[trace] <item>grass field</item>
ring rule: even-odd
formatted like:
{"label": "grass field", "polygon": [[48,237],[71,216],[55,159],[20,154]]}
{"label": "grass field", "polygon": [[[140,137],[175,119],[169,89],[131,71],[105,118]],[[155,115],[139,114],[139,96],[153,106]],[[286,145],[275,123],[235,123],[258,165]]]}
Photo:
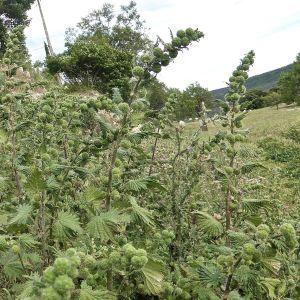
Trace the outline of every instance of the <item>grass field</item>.
{"label": "grass field", "polygon": [[[246,117],[243,122],[244,129],[249,129],[250,135],[249,134],[250,141],[255,141],[260,139],[269,135],[277,135],[286,129],[295,124],[300,123],[300,107],[281,105],[278,110],[273,107],[269,107],[257,110],[250,111]],[[202,132],[203,136],[206,138],[215,134],[219,130],[223,128],[221,126],[217,127],[210,123],[208,132]],[[200,125],[196,122],[192,122],[187,124],[187,132],[191,132]]]}

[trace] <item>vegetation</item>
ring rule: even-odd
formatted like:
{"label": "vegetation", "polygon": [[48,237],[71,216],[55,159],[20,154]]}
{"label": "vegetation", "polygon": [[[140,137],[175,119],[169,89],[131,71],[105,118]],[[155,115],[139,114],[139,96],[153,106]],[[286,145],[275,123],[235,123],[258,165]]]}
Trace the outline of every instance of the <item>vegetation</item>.
{"label": "vegetation", "polygon": [[287,103],[287,104],[296,102],[295,103],[300,106],[300,92],[299,88],[300,80],[300,55],[298,55],[296,60],[293,65],[292,70],[283,75],[280,79],[279,85],[279,89],[281,97],[283,103]]}
{"label": "vegetation", "polygon": [[[102,94],[91,91],[71,92],[73,87],[68,84],[60,85],[49,79],[49,74],[39,74],[28,64],[22,43],[22,27],[18,27],[10,32],[7,42],[7,49],[1,62],[0,119],[0,255],[0,299],[50,300],[77,299],[83,300],[112,299],[205,299],[209,300],[296,299],[300,298],[299,241],[299,156],[299,108],[259,109],[248,114],[241,105],[247,95],[245,86],[249,70],[254,62],[255,55],[252,50],[243,57],[229,79],[228,92],[220,104],[222,110],[218,116],[210,119],[208,109],[212,108],[211,95],[197,83],[190,85],[183,93],[175,89],[169,91],[155,78],[159,72],[195,42],[199,42],[205,35],[197,29],[188,28],[171,35],[169,43],[158,39],[156,44],[145,50],[119,50],[106,36],[95,34],[78,37],[66,52],[47,61],[52,73],[61,72],[71,81],[93,79],[91,86],[106,92]],[[192,116],[198,112],[201,124],[179,122],[175,118]],[[81,67],[90,70],[95,62],[98,67],[83,75]],[[131,59],[118,60],[118,55],[132,55]],[[105,6],[100,15],[109,12],[110,6]],[[289,120],[289,128],[281,125]]]}
{"label": "vegetation", "polygon": [[[247,80],[246,84],[246,88],[250,90],[254,89],[255,90],[267,91],[277,86],[278,83],[281,75],[287,72],[292,69],[292,64],[291,64],[284,67],[273,70],[262,74],[251,77]],[[223,99],[227,91],[227,88],[222,88],[215,90],[211,91],[214,96],[217,99]]]}
{"label": "vegetation", "polygon": [[[8,30],[11,30],[17,26],[24,25],[28,24],[29,21],[27,17],[27,12],[30,8],[34,0],[2,0],[0,3],[0,55],[3,55],[6,47],[6,42]],[[21,41],[24,42],[25,40]]]}

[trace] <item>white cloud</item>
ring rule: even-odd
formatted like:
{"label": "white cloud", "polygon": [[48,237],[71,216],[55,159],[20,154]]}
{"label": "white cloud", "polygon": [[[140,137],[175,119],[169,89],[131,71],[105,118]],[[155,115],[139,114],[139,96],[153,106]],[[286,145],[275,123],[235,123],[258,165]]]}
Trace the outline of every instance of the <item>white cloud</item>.
{"label": "white cloud", "polygon": [[[204,0],[200,1],[192,0],[136,0],[141,15],[145,19],[150,30],[151,36],[155,37],[157,34],[166,39],[168,38],[168,26],[175,31],[181,28],[192,27],[197,27],[205,33],[205,38],[199,44],[192,46],[190,50],[181,54],[172,65],[164,70],[159,76],[168,86],[183,88],[192,82],[199,81],[201,85],[210,89],[222,87],[232,71],[238,63],[243,54],[252,49],[256,51],[256,62],[250,74],[258,74],[287,64],[293,61],[297,53],[300,52],[298,40],[300,25],[300,0]],[[64,33],[67,28],[76,24],[79,20],[93,9],[99,8],[105,1],[93,0],[78,1],[70,0],[53,0],[49,1],[41,0],[55,51],[59,52],[63,50],[64,44]],[[42,58],[44,54],[43,46],[44,34],[37,6],[35,4],[30,12],[31,24],[27,31],[28,43],[33,58]],[[108,2],[117,5],[126,4],[130,1],[114,0]]]}

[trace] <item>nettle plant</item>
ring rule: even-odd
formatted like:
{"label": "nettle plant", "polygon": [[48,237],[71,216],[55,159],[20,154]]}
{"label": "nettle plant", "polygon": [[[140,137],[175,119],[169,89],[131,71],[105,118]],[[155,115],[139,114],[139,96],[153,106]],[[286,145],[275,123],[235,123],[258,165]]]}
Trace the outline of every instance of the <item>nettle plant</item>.
{"label": "nettle plant", "polygon": [[[299,295],[299,248],[295,228],[297,224],[288,220],[274,220],[270,208],[276,203],[261,199],[246,199],[242,183],[256,164],[244,164],[240,152],[240,143],[246,140],[246,132],[241,129],[246,112],[240,111],[239,100],[244,93],[248,70],[253,63],[254,52],[247,53],[230,79],[229,88],[219,121],[224,129],[207,141],[203,141],[201,128],[190,134],[184,121],[175,122],[174,111],[178,100],[175,94],[170,95],[158,115],[149,117],[146,97],[148,80],[155,76],[193,42],[204,36],[200,31],[189,28],[171,35],[171,43],[165,43],[160,39],[151,51],[136,58],[130,82],[131,92],[127,99],[123,99],[117,86],[113,91],[113,96],[70,94],[65,86],[56,86],[39,77],[37,82],[21,66],[26,66],[20,42],[21,33],[11,32],[8,48],[1,65],[1,114],[0,147],[2,168],[0,172],[0,277],[1,287],[0,298],[7,299],[232,299],[296,299]],[[212,199],[207,196],[209,189],[217,190]],[[204,106],[202,112],[206,124],[208,120]]]}

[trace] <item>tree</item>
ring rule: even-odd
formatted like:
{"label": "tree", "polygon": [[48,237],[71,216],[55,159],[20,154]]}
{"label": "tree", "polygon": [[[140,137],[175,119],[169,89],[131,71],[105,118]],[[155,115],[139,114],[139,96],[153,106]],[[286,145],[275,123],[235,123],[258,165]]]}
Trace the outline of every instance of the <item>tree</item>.
{"label": "tree", "polygon": [[132,0],[127,6],[122,5],[120,9],[120,13],[116,15],[114,12],[114,5],[107,3],[104,4],[101,9],[95,10],[81,20],[75,28],[68,29],[67,34],[67,41],[71,43],[78,38],[83,37],[91,37],[98,35],[105,37],[110,45],[115,48],[124,51],[128,51],[137,54],[142,50],[147,49],[151,43],[146,34],[146,29],[144,25],[145,22],[142,20],[137,10],[136,3]]}
{"label": "tree", "polygon": [[65,76],[66,80],[73,83],[83,84],[104,93],[111,93],[113,87],[118,87],[123,96],[128,96],[129,92],[129,80],[131,76],[132,56],[129,52],[124,52],[114,48],[102,37],[93,37],[92,39],[86,38],[78,39],[73,45],[69,44],[67,50],[58,56],[48,57],[47,64],[49,70],[52,74],[61,73]]}
{"label": "tree", "polygon": [[155,78],[147,85],[147,92],[148,90],[147,99],[150,103],[150,107],[154,110],[160,110],[164,105],[169,93],[167,88],[166,85]]}
{"label": "tree", "polygon": [[12,29],[19,25],[28,25],[29,21],[26,13],[31,7],[35,0],[2,0],[0,3],[0,54],[4,53],[6,46],[6,38],[8,30]]}
{"label": "tree", "polygon": [[199,116],[201,112],[202,106],[202,102],[204,102],[205,106],[209,109],[213,107],[213,95],[206,89],[202,88],[198,82],[194,82],[196,83],[191,84],[182,92],[178,91],[176,92],[179,98],[179,100],[176,109],[176,115],[178,119],[183,119],[191,117]]}
{"label": "tree", "polygon": [[279,82],[279,89],[282,100],[282,102],[289,104],[294,103],[294,102],[298,105],[300,105],[300,54],[298,54],[298,55],[295,62],[294,62],[292,70],[282,75]]}
{"label": "tree", "polygon": [[254,89],[246,92],[244,96],[243,95],[239,102],[241,104],[241,108],[242,110],[246,109],[247,110],[252,109],[256,109],[263,108],[265,105],[263,98],[264,97],[268,94],[267,93],[263,91]]}
{"label": "tree", "polygon": [[279,104],[282,103],[282,98],[280,94],[275,90],[271,90],[265,97],[264,95],[263,101],[265,104],[265,106],[276,106],[277,110],[279,109]]}

